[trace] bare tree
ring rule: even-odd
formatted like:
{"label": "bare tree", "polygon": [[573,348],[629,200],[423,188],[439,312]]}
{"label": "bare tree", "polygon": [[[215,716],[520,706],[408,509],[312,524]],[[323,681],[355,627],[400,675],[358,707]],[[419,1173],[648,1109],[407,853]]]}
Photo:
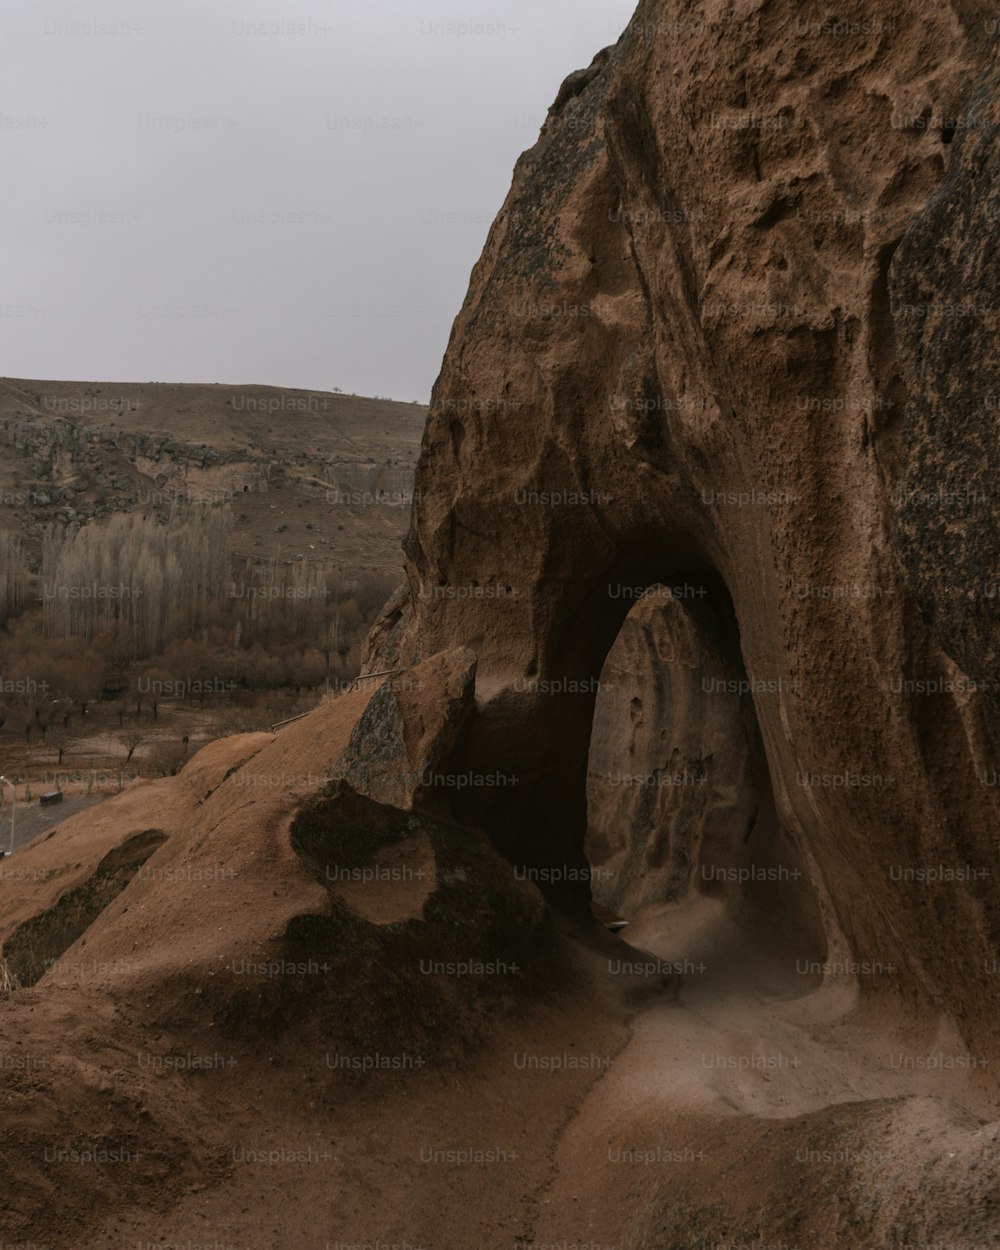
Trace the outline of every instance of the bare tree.
{"label": "bare tree", "polygon": [[127,752],[126,759],[126,763],[130,762],[136,749],[141,745],[143,739],[137,731],[133,730],[126,733],[122,738],[122,744],[125,748]]}
{"label": "bare tree", "polygon": [[228,507],[176,508],[164,526],[153,516],[113,515],[103,525],[89,525],[70,535],[49,532],[43,548],[44,626],[46,637],[81,637],[89,641],[104,632],[112,637],[116,661],[122,663],[157,654],[173,637],[199,629],[208,622],[212,601],[224,597],[228,588],[228,534],[230,523]]}

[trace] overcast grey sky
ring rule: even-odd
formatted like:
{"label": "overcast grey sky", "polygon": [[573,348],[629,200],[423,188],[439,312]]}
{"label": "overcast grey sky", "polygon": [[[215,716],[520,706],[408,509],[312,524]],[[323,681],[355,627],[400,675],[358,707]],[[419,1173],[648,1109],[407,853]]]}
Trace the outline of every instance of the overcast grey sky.
{"label": "overcast grey sky", "polygon": [[0,9],[0,228],[0,375],[52,379],[267,383],[426,400],[488,227],[507,192],[515,159],[534,139],[563,77],[620,36],[636,0],[331,0],[99,0],[93,3],[4,0]]}

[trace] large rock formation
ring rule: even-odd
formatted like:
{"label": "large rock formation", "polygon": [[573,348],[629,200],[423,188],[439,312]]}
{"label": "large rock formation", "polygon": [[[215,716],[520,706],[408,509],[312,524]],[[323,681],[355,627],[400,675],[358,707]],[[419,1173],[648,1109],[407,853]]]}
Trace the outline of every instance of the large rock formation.
{"label": "large rock formation", "polygon": [[[644,0],[621,42],[563,85],[538,144],[523,157],[456,324],[425,432],[408,550],[408,592],[389,602],[368,643],[369,680],[278,732],[214,743],[174,778],[126,793],[19,852],[0,879],[0,937],[30,988],[8,994],[0,1035],[2,1228],[61,1247],[126,1241],[198,1234],[275,1246],[307,1241],[321,1226],[341,1244],[524,1245],[896,1247],[997,1245],[998,774],[995,351],[998,100],[986,6],[956,1],[912,14],[897,0],[838,19],[813,3],[680,4]],[[534,881],[581,923],[589,916],[591,867],[606,903],[637,913],[635,950],[602,933],[579,945],[552,933]],[[236,1134],[285,1160],[285,1143],[319,1145],[332,1166],[277,1173],[237,1167]],[[617,768],[641,776],[706,778],[679,796],[639,785],[612,797],[597,782]],[[678,954],[706,966],[670,1004],[660,992],[662,965]],[[113,1160],[122,1141],[142,1166],[85,1171],[75,1160],[88,1141]],[[387,1087],[381,1062],[424,1057],[434,1062]],[[352,1108],[345,1092],[368,1060],[372,1076]],[[227,1068],[173,1079],[203,1055]]]}
{"label": "large rock formation", "polygon": [[[451,763],[452,771],[510,778],[509,787],[467,787],[453,809],[545,882],[585,874],[587,760],[599,674],[630,605],[621,587],[684,586],[699,588],[726,636],[712,646],[739,654],[767,760],[755,783],[760,805],[773,801],[780,838],[805,865],[830,951],[893,964],[893,988],[905,1001],[951,1012],[968,1041],[989,1045],[1000,989],[987,970],[999,937],[995,702],[997,505],[987,474],[997,468],[995,353],[997,95],[987,6],[964,0],[917,12],[898,2],[862,6],[841,22],[815,4],[680,5],[644,0],[624,36],[558,98],[537,144],[522,157],[453,330],[425,433],[407,549],[411,607],[384,622],[371,665],[407,664],[460,645],[477,653],[476,714]],[[587,889],[571,888],[557,900],[583,913]],[[748,834],[750,858],[763,856],[762,829]]]}
{"label": "large rock formation", "polygon": [[728,684],[733,676],[710,646],[710,624],[700,619],[695,606],[655,587],[630,612],[602,670],[589,756],[587,857],[592,867],[592,891],[596,901],[627,916],[646,903],[674,901],[731,866],[731,850],[740,846],[757,817],[750,746],[760,747],[750,707],[741,708],[741,695]]}

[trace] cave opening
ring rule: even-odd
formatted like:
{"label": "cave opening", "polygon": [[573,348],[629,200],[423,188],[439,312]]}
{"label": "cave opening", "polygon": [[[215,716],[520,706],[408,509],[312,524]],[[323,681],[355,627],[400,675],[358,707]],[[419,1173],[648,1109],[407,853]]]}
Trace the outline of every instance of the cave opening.
{"label": "cave opening", "polygon": [[523,670],[478,672],[476,715],[451,760],[455,772],[503,780],[504,785],[470,787],[452,796],[451,811],[460,822],[484,831],[520,874],[538,884],[555,915],[577,927],[607,936],[601,920],[625,919],[627,942],[642,931],[638,921],[652,912],[678,916],[678,926],[710,904],[741,932],[786,959],[822,962],[827,949],[822,913],[803,849],[779,816],[761,721],[767,714],[772,735],[781,723],[776,694],[766,689],[770,674],[747,674],[738,616],[723,577],[680,538],[665,549],[661,534],[643,550],[579,581],[564,581],[558,617],[545,631],[545,642]]}
{"label": "cave opening", "polygon": [[729,931],[787,964],[818,966],[827,958],[824,928],[806,857],[779,818],[757,703],[780,697],[780,682],[771,675],[750,679],[744,659],[738,618],[723,579],[708,566],[681,568],[658,579],[609,581],[606,594],[619,603],[620,625],[600,668],[587,755],[585,855],[589,868],[593,912],[599,922],[641,947],[654,935],[665,935],[676,953],[689,953],[723,916]]}

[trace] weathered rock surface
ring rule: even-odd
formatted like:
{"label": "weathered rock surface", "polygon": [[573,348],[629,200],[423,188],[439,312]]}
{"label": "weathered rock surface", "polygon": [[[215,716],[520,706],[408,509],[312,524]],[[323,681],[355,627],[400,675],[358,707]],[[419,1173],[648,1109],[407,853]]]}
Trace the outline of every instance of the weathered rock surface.
{"label": "weathered rock surface", "polygon": [[[907,587],[935,637],[983,699],[994,747],[1000,740],[1000,530],[997,520],[1000,473],[1000,379],[997,240],[1000,213],[1000,76],[994,64],[963,104],[954,142],[954,153],[945,182],[903,238],[889,276],[900,357],[909,383],[899,479],[894,498],[898,523],[894,543],[907,577]],[[988,757],[973,715],[969,727],[982,774],[988,774]]]}
{"label": "weathered rock surface", "polygon": [[[623,39],[564,93],[536,145],[522,157],[454,327],[425,433],[407,550],[411,608],[398,654],[404,664],[460,644],[477,652],[476,716],[451,767],[517,778],[510,790],[469,789],[455,799],[456,815],[488,830],[507,855],[541,870],[585,869],[587,761],[598,676],[626,613],[620,586],[699,584],[730,609],[727,644],[741,655],[768,765],[756,797],[772,793],[781,834],[810,867],[830,951],[893,964],[896,977],[864,988],[952,1014],[970,1044],[991,1045],[1000,987],[986,969],[1000,938],[996,716],[990,741],[983,684],[995,681],[996,598],[952,590],[995,575],[997,498],[951,511],[912,494],[940,485],[984,491],[983,464],[996,468],[998,435],[983,398],[995,392],[995,79],[988,75],[991,13],[979,2],[950,3],[918,13],[899,3],[861,7],[843,31],[819,8],[753,2],[734,11],[644,0]],[[977,316],[951,317],[956,300],[977,297],[985,307]],[[930,306],[928,316],[900,313],[907,301]],[[976,108],[986,120],[957,125]]]}
{"label": "weathered rock surface", "polygon": [[476,654],[465,647],[433,656],[409,670],[401,677],[387,677],[375,692],[354,729],[347,749],[330,774],[349,783],[356,791],[379,802],[408,810],[418,799],[431,800],[436,790],[448,794],[449,775],[441,773],[473,711],[476,664]]}

